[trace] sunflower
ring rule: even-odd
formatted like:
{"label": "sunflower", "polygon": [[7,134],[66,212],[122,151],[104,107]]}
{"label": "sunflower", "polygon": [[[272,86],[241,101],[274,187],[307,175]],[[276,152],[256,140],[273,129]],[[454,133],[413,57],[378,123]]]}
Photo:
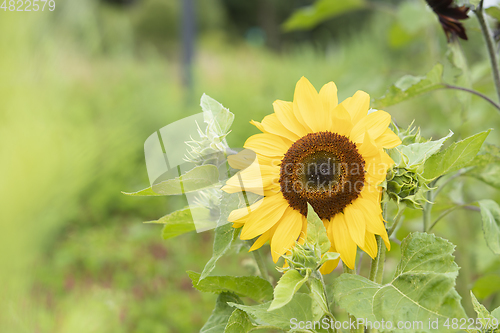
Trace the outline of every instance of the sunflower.
{"label": "sunflower", "polygon": [[[402,142],[388,127],[392,119],[388,112],[369,110],[369,94],[359,91],[339,104],[336,85],[332,82],[324,85],[318,93],[308,80],[302,77],[296,85],[293,103],[278,100],[273,103],[274,113],[265,117],[261,122],[251,121],[262,133],[254,135],[247,139],[244,148],[254,151],[257,163],[253,163],[245,151],[228,159],[231,166],[241,170],[226,182],[223,190],[229,193],[248,191],[263,195],[262,199],[248,207],[232,211],[228,219],[237,228],[242,227],[240,238],[246,240],[257,238],[249,251],[256,250],[269,240],[274,263],[298,241],[303,241],[307,232],[307,202],[311,205],[323,222],[331,244],[330,251],[340,253],[340,259],[353,270],[358,246],[374,259],[378,251],[375,235],[380,235],[389,249],[390,245],[385,227],[380,204],[381,194],[380,184],[384,181],[387,171],[394,163],[383,148],[394,148]],[[325,274],[330,272],[338,265],[338,260],[327,262],[320,270]]]}

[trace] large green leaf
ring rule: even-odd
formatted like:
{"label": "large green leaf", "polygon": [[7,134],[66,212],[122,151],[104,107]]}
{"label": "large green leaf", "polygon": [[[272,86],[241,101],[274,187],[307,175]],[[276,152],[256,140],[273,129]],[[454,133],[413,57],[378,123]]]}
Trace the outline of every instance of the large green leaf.
{"label": "large green leaf", "polygon": [[191,210],[195,210],[196,216],[206,215],[208,219],[210,216],[210,210],[206,208],[202,207],[195,207],[191,208],[187,207],[169,214],[157,220],[153,221],[148,221],[144,223],[164,224],[162,235],[163,239],[167,239],[172,238],[185,233],[192,231],[196,229],[192,216]]}
{"label": "large green leaf", "polygon": [[200,274],[192,271],[187,271],[188,274],[192,281],[195,288],[203,292],[210,292],[218,294],[224,292],[232,292],[238,295],[238,296],[249,297],[257,301],[270,300],[273,296],[273,286],[266,280],[256,276],[244,276],[240,277],[234,276],[209,276],[200,281]]}
{"label": "large green leaf", "polygon": [[291,326],[294,322],[304,321],[319,321],[324,314],[320,307],[308,294],[296,293],[291,302],[280,308],[273,311],[268,311],[271,302],[250,306],[234,303],[228,303],[232,306],[244,311],[248,314],[260,325],[270,325],[278,327],[287,331],[290,330]]}
{"label": "large green leaf", "polygon": [[379,109],[399,103],[419,95],[438,89],[444,88],[445,86],[442,79],[443,72],[443,68],[442,64],[438,63],[427,73],[425,77],[419,77],[408,75],[404,76],[388,89],[384,96],[378,99],[375,99],[372,104],[373,108]]}
{"label": "large green leaf", "polygon": [[252,323],[248,315],[243,311],[239,309],[235,309],[231,315],[229,319],[225,328],[224,333],[247,333],[255,327]]}
{"label": "large green leaf", "polygon": [[295,294],[305,282],[309,279],[310,272],[309,268],[306,272],[306,276],[302,276],[298,271],[293,269],[289,270],[283,274],[274,290],[274,298],[269,307],[267,311],[272,311],[280,308],[284,306],[290,302]]}
{"label": "large green leaf", "polygon": [[321,254],[325,253],[329,250],[331,245],[327,235],[327,233],[323,223],[311,205],[308,202],[307,225],[307,240],[308,242],[317,246],[321,249]]}
{"label": "large green leaf", "polygon": [[299,9],[292,14],[292,15],[283,25],[284,31],[304,30],[308,30],[313,28],[320,23],[339,15],[355,10],[361,9],[367,6],[367,2],[364,0],[318,0],[311,6]]}
{"label": "large green leaf", "polygon": [[231,223],[227,223],[216,227],[215,232],[213,248],[213,253],[211,259],[207,263],[204,268],[201,274],[200,280],[202,280],[208,276],[212,272],[215,267],[216,262],[228,251],[233,243],[237,238],[239,234],[240,229],[233,228]]}
{"label": "large green leaf", "polygon": [[[475,330],[475,332],[499,332],[491,328],[498,328],[498,321],[500,320],[499,315],[499,308],[495,309],[491,313],[479,302],[471,290],[470,294],[473,306],[478,318],[481,323],[483,330]],[[496,324],[495,322],[496,319]],[[475,325],[478,326],[480,325]]]}
{"label": "large green leaf", "polygon": [[233,304],[242,304],[241,300],[235,295],[230,293],[222,293],[217,297],[216,305],[211,315],[205,325],[201,328],[200,333],[223,333],[226,326],[230,317],[234,310],[228,303]]}
{"label": "large green leaf", "polygon": [[500,306],[498,307],[491,312],[491,315],[499,321],[500,321]]}
{"label": "large green leaf", "polygon": [[445,141],[453,135],[452,130],[448,135],[438,140],[419,143],[414,143],[407,145],[401,145],[395,149],[399,150],[406,160],[405,161],[407,166],[419,165],[420,164],[428,159],[433,155],[437,153],[442,146]]}
{"label": "large green leaf", "polygon": [[486,242],[489,248],[496,254],[500,254],[500,207],[496,202],[492,200],[487,199],[479,201],[479,205],[481,210],[482,222],[483,231]]}
{"label": "large green leaf", "polygon": [[480,180],[491,186],[495,187],[500,189],[500,147],[492,144],[484,143],[478,155],[474,159],[471,164],[476,166],[467,172],[467,175],[471,176]]}
{"label": "large green leaf", "polygon": [[123,192],[124,194],[132,196],[148,196],[171,195],[179,195],[185,193],[191,192],[214,186],[219,182],[219,171],[217,167],[213,165],[203,165],[201,166],[197,166],[178,177],[166,180],[145,189],[136,192],[130,193]]}
{"label": "large green leaf", "polygon": [[319,305],[324,313],[328,313],[329,311],[328,306],[328,302],[325,296],[325,291],[322,283],[319,279],[315,278],[311,278],[313,279],[310,279],[310,295],[315,302]]}
{"label": "large green leaf", "polygon": [[496,6],[492,6],[490,7],[485,9],[485,11],[488,15],[492,17],[499,22],[500,22],[500,7]]}
{"label": "large green leaf", "polygon": [[480,277],[475,281],[472,290],[478,297],[483,299],[488,297],[495,293],[500,292],[500,276],[497,274],[488,274]]}
{"label": "large green leaf", "polygon": [[430,157],[425,163],[423,177],[430,180],[445,174],[452,173],[466,166],[469,166],[479,151],[490,130],[487,130],[450,145],[448,148]]}
{"label": "large green leaf", "polygon": [[389,284],[381,285],[357,275],[343,274],[334,281],[334,298],[339,305],[358,318],[367,318],[368,320],[389,321],[396,323],[400,321],[406,321],[413,322],[420,321],[424,324],[418,329],[410,329],[405,332],[413,332],[420,331],[431,332],[427,322],[437,320],[443,323],[448,318],[465,318],[465,313],[460,303],[461,298],[454,288],[459,269],[453,258],[454,245],[443,239],[430,234],[420,233],[411,233],[403,242],[401,247],[402,258],[397,268],[393,279]]}

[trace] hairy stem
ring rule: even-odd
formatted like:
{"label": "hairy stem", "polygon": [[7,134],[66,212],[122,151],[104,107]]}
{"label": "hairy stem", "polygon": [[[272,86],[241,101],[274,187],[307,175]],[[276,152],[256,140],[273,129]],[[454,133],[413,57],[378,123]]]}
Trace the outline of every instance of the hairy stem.
{"label": "hairy stem", "polygon": [[377,273],[379,267],[380,255],[380,250],[382,246],[383,242],[382,238],[378,235],[376,235],[377,246],[378,250],[377,255],[372,261],[370,270],[369,279],[372,281],[376,281]]}
{"label": "hairy stem", "polygon": [[[426,201],[423,207],[423,232],[427,232],[430,226],[431,218],[431,212],[433,204],[434,196],[434,192],[433,190],[429,190],[426,194],[427,203]],[[429,184],[429,187],[434,187],[436,181],[434,181]]]}
{"label": "hairy stem", "polygon": [[269,275],[263,259],[261,254],[259,250],[255,250],[251,252],[253,253],[253,255],[258,267],[261,277],[265,279],[271,283]]}
{"label": "hairy stem", "polygon": [[482,33],[485,39],[491,64],[493,77],[496,89],[497,95],[500,102],[500,72],[497,53],[496,52],[492,34],[488,25],[485,19],[483,8],[483,0],[481,1],[477,9],[474,10],[475,13],[480,25]]}

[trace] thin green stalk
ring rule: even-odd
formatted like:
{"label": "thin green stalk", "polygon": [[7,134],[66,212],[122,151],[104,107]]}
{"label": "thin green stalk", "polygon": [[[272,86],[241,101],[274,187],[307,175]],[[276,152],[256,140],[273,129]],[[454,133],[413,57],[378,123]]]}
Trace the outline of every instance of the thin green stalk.
{"label": "thin green stalk", "polygon": [[[380,236],[376,234],[377,247],[378,251],[376,257],[372,260],[369,277],[371,281],[377,282],[378,278],[383,276],[383,267],[385,259],[385,244]],[[384,220],[387,220],[387,202],[383,206],[383,212],[382,210]]]}
{"label": "thin green stalk", "polygon": [[484,37],[487,47],[491,65],[493,77],[496,89],[497,95],[500,102],[500,72],[497,53],[496,52],[492,34],[488,25],[485,19],[483,8],[483,0],[481,0],[477,9],[474,11],[481,27],[481,31]]}
{"label": "thin green stalk", "polygon": [[259,250],[255,250],[253,251],[252,251],[254,258],[256,262],[261,276],[265,279],[271,283],[269,275],[263,259],[261,254]]}
{"label": "thin green stalk", "polygon": [[446,210],[442,213],[440,215],[432,224],[429,228],[428,231],[430,232],[439,221],[447,215],[453,211],[459,208],[463,208],[476,211],[480,211],[480,208],[479,208],[475,206],[466,204],[461,204],[463,205],[457,205],[453,207]]}
{"label": "thin green stalk", "polygon": [[482,98],[488,102],[492,105],[499,111],[500,111],[500,105],[496,103],[491,99],[485,95],[475,90],[463,87],[456,86],[452,85],[444,84],[444,88],[449,89],[459,90],[463,91],[468,92]]}
{"label": "thin green stalk", "polygon": [[397,227],[402,219],[404,211],[406,208],[407,207],[404,207],[400,208],[397,214],[391,227],[388,232],[388,237],[390,238],[391,236],[395,231]]}
{"label": "thin green stalk", "polygon": [[[423,207],[423,231],[426,232],[428,231],[431,221],[431,214],[433,203],[434,197],[434,192],[433,190],[429,190],[426,194],[427,203],[426,201]],[[433,181],[429,184],[429,188],[433,188],[437,180],[437,179]]]}
{"label": "thin green stalk", "polygon": [[[447,179],[441,184],[439,186],[435,191],[433,195],[434,200],[443,189],[444,187],[452,182],[452,181],[461,176],[464,174],[464,169],[462,169]],[[439,179],[437,179],[431,184],[436,184]]]}

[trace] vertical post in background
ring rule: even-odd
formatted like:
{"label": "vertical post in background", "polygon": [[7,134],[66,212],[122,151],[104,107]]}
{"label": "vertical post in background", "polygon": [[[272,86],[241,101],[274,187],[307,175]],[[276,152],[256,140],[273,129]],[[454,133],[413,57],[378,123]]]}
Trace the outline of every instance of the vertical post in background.
{"label": "vertical post in background", "polygon": [[182,44],[182,82],[187,91],[187,101],[191,103],[193,95],[193,83],[192,66],[194,55],[194,51],[196,23],[196,19],[194,7],[194,0],[180,0],[182,4],[181,34]]}

